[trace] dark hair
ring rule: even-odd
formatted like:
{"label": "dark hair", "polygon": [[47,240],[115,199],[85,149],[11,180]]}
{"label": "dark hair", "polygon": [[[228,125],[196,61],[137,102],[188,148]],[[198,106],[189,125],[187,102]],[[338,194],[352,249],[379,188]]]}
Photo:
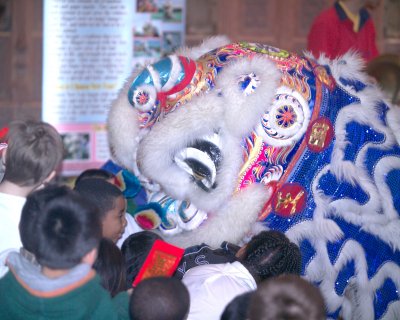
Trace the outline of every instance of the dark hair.
{"label": "dark hair", "polygon": [[126,288],[128,289],[132,287],[132,284],[144,262],[151,249],[153,245],[156,240],[162,240],[162,238],[157,234],[153,232],[145,230],[133,234],[128,237],[123,243],[121,249],[122,254],[124,258],[126,269]]}
{"label": "dark hair", "polygon": [[102,228],[99,214],[97,208],[92,204],[86,201],[83,197],[72,190],[68,190],[66,193],[51,199],[44,205],[41,214],[37,216],[36,237],[33,248],[33,253],[40,264],[52,269],[69,269],[79,264],[84,256],[93,249],[97,247],[101,238]]}
{"label": "dark hair", "polygon": [[36,121],[15,121],[10,124],[9,131],[7,135],[8,144],[6,156],[6,166],[4,179],[20,186],[34,186],[43,182],[59,165],[63,157],[64,150],[61,138],[56,129],[47,123]]}
{"label": "dark hair", "polygon": [[235,297],[225,308],[223,313],[221,316],[221,320],[246,320],[247,318],[248,310],[252,296],[254,293],[254,291],[250,291]]}
{"label": "dark hair", "polygon": [[136,287],[131,295],[129,308],[130,314],[132,320],[184,320],[187,314],[188,314],[190,302],[189,292],[183,283],[179,280],[174,278],[160,277],[153,277],[141,281]]}
{"label": "dark hair", "polygon": [[286,273],[293,274],[300,274],[301,270],[301,255],[299,247],[290,241],[282,232],[276,231],[263,231],[253,237],[246,246],[242,257],[240,257],[241,263],[247,268],[254,278],[256,282],[275,276]]}
{"label": "dark hair", "polygon": [[112,240],[106,238],[102,238],[99,245],[98,254],[97,258],[93,266],[97,273],[101,279],[101,284],[106,290],[110,292],[112,298],[113,297],[120,292],[125,291],[125,284],[126,280],[125,271],[126,273],[125,266],[122,254],[120,250]]}
{"label": "dark hair", "polygon": [[310,283],[296,275],[283,275],[278,277],[267,280],[259,285],[252,298],[249,308],[249,315],[248,319],[255,320],[321,320],[326,319],[325,305],[324,300],[319,290]]}
{"label": "dark hair", "polygon": [[36,250],[36,242],[38,238],[36,234],[37,222],[38,216],[42,213],[45,206],[51,199],[69,194],[70,189],[68,187],[64,186],[49,185],[49,186],[34,192],[29,195],[22,209],[19,225],[20,236],[23,247],[27,250],[32,253]]}
{"label": "dark hair", "polygon": [[104,217],[106,213],[115,207],[115,202],[116,198],[123,196],[122,191],[116,186],[110,183],[103,179],[97,178],[88,178],[82,180],[77,184],[76,184],[74,189],[88,200],[93,202],[99,207],[102,218]]}
{"label": "dark hair", "polygon": [[95,178],[107,180],[115,178],[115,175],[107,170],[95,168],[91,168],[93,169],[88,169],[83,171],[76,179],[75,181],[75,185],[79,184],[81,180],[92,178]]}

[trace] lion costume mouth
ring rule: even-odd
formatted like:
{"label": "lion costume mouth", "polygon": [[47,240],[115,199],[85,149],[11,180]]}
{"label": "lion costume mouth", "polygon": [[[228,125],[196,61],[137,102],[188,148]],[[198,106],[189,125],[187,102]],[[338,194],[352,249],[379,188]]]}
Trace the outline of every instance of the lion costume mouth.
{"label": "lion costume mouth", "polygon": [[220,138],[216,132],[212,135],[203,137],[194,141],[194,143],[180,150],[174,157],[176,165],[190,175],[195,183],[202,189],[207,192],[209,192],[217,187],[216,176],[222,160],[220,145]]}

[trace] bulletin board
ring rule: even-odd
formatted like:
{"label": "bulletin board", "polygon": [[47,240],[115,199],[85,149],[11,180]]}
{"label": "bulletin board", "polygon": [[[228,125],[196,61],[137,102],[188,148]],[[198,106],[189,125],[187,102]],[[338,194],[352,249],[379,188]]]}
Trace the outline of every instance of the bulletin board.
{"label": "bulletin board", "polygon": [[99,167],[110,158],[107,136],[106,121],[110,106],[116,97],[126,78],[136,68],[141,68],[154,61],[169,54],[184,43],[185,18],[185,0],[104,0],[100,1],[90,0],[44,0],[43,59],[43,96],[42,119],[56,127],[62,137],[66,151],[61,173],[65,176],[75,176],[85,169]]}

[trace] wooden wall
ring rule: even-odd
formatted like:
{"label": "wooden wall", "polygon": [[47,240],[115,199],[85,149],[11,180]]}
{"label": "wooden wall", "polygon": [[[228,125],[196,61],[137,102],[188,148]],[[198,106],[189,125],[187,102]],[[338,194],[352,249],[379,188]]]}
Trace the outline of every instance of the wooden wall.
{"label": "wooden wall", "polygon": [[14,119],[29,118],[40,119],[41,115],[42,65],[42,0],[0,0],[0,127],[4,126],[10,121]]}
{"label": "wooden wall", "polygon": [[[332,0],[202,0],[187,0],[187,45],[193,45],[199,43],[205,37],[217,34],[225,34],[233,40],[239,40],[261,42],[296,52],[302,52],[306,46],[306,37],[313,19],[320,11],[332,5]],[[39,120],[41,116],[42,76],[42,18],[43,0],[0,0],[0,128],[14,119],[34,118]],[[400,0],[382,0],[381,6],[374,10],[373,15],[378,35],[378,45],[382,53],[400,53]]]}
{"label": "wooden wall", "polygon": [[[204,38],[204,35],[211,34],[224,34],[229,36],[233,40],[251,41],[269,44],[277,47],[292,51],[301,51],[305,48],[307,34],[313,19],[320,11],[330,6],[333,1],[321,0],[214,0],[206,0],[200,1],[192,0],[188,0],[187,33],[187,43],[194,44]],[[202,19],[195,19],[200,15]],[[206,7],[203,3],[207,3]],[[208,23],[212,28],[208,27]]]}
{"label": "wooden wall", "polygon": [[[206,36],[217,34],[226,34],[233,40],[251,41],[265,43],[291,51],[301,53],[306,47],[307,34],[315,17],[323,10],[331,7],[336,0],[212,0],[187,0],[188,9],[187,18],[187,44],[192,45],[197,44]],[[372,13],[377,33],[377,42],[381,53],[400,53],[400,0],[380,0],[380,4]]]}

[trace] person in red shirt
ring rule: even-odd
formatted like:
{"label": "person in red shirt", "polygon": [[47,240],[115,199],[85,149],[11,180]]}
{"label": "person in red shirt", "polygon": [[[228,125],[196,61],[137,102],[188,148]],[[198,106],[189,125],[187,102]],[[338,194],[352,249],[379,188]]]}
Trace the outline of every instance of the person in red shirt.
{"label": "person in red shirt", "polygon": [[[371,60],[379,55],[376,43],[375,27],[366,6],[373,6],[370,0],[347,0],[336,2],[333,7],[322,12],[314,21],[308,36],[308,43],[307,48],[315,57],[319,57],[323,53],[331,59],[337,58],[350,50],[357,51],[366,62]],[[374,5],[375,7],[379,1],[375,0]]]}

